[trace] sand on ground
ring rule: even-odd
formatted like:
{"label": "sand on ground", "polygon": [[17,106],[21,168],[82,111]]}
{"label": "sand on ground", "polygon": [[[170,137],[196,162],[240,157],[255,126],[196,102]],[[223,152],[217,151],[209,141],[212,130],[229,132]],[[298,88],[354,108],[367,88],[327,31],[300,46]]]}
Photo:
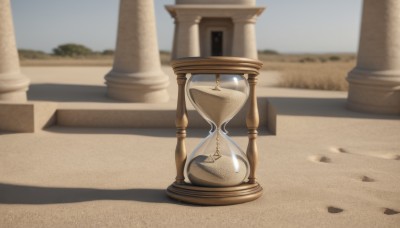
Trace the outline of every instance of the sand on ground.
{"label": "sand on ground", "polygon": [[[52,127],[36,134],[0,134],[0,227],[400,227],[400,119],[396,117],[374,115],[351,112],[344,108],[346,92],[311,91],[273,88],[261,82],[257,90],[260,97],[273,103],[278,115],[278,136],[270,135],[262,129],[258,138],[259,158],[257,174],[258,180],[264,189],[264,195],[256,201],[238,205],[218,207],[195,206],[173,201],[166,196],[165,190],[175,177],[174,153],[176,140],[175,129],[101,129]],[[208,135],[208,129],[188,129],[187,149],[190,153],[204,136]],[[246,129],[227,129],[242,149],[247,147]]]}

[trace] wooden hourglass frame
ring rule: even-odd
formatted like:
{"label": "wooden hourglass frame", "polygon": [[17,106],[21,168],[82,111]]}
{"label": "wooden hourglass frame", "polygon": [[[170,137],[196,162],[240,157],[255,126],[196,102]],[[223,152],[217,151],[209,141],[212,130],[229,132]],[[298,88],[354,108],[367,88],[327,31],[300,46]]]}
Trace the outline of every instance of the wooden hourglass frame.
{"label": "wooden hourglass frame", "polygon": [[[255,87],[257,83],[257,79],[262,63],[256,60],[238,57],[209,57],[205,58],[199,57],[188,57],[179,59],[172,62],[173,69],[177,77],[178,91],[176,119],[177,137],[177,143],[175,152],[176,174],[175,182],[168,187],[167,191],[167,195],[172,198],[181,201],[195,204],[208,205],[227,205],[243,203],[257,199],[262,195],[263,189],[256,180],[256,171],[258,156],[256,140],[258,134],[259,118],[256,92]],[[228,187],[212,187],[196,186],[185,181],[184,171],[187,155],[185,143],[186,133],[186,129],[188,125],[188,117],[186,108],[185,93],[185,88],[188,74],[228,74],[247,75],[247,79],[249,86],[249,95],[248,99],[249,107],[246,118],[246,123],[248,130],[248,136],[249,140],[246,155],[250,166],[248,181],[236,186]]]}

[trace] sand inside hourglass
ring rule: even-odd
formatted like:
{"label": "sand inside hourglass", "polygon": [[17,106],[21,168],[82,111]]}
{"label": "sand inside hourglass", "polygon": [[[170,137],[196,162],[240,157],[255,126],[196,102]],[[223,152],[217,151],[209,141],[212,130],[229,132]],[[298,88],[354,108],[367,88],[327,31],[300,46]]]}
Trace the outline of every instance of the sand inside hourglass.
{"label": "sand inside hourglass", "polygon": [[[242,157],[225,155],[219,153],[219,135],[217,135],[215,147],[210,146],[214,151],[209,151],[209,155],[200,155],[191,160],[188,166],[188,177],[193,184],[203,186],[217,187],[232,186],[242,183],[246,177],[247,173],[247,166]],[[246,93],[232,89],[222,88],[218,85],[214,87],[210,86],[194,86],[188,89],[193,101],[198,107],[203,114],[216,124],[217,128],[216,134],[220,134],[218,131],[223,123],[233,114],[235,114],[245,101],[247,97]]]}
{"label": "sand inside hourglass", "polygon": [[221,88],[215,89],[215,87],[209,86],[194,86],[188,90],[191,95],[193,100],[203,113],[215,123],[217,127],[221,126],[226,119],[233,114],[235,114],[238,108],[243,104],[247,97],[247,95],[243,92],[231,89]]}

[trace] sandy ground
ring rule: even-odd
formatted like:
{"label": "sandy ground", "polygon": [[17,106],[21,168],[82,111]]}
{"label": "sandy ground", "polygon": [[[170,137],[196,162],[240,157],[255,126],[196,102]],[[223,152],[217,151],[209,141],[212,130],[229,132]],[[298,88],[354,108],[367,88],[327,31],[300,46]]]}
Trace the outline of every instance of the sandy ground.
{"label": "sandy ground", "polygon": [[[0,134],[0,227],[242,227],[400,227],[400,119],[396,117],[361,114],[347,111],[344,107],[346,93],[340,92],[311,91],[271,88],[269,82],[261,82],[259,88],[260,97],[270,98],[278,112],[279,135],[273,136],[262,130],[258,142],[260,156],[258,180],[264,188],[264,195],[256,201],[239,205],[219,207],[208,207],[183,204],[167,198],[164,191],[173,180],[175,175],[174,155],[175,141],[175,129],[93,129],[53,127],[37,134]],[[186,146],[190,152],[207,133],[206,129],[190,129]],[[243,148],[247,147],[246,129],[231,129],[232,138]]]}
{"label": "sandy ground", "polygon": [[[47,101],[59,103],[60,108],[114,108],[127,108],[131,107],[127,103],[114,100],[106,97],[106,88],[104,82],[104,76],[110,71],[110,67],[105,66],[99,67],[87,66],[89,67],[23,67],[22,72],[30,77],[31,83],[28,93],[28,99],[31,101]],[[158,108],[176,107],[177,89],[176,78],[171,67],[163,65],[162,69],[170,78],[170,83],[167,89],[170,95],[170,101],[166,103],[158,104]],[[279,76],[279,72],[262,71],[259,83],[260,88],[272,86],[278,84]],[[154,108],[154,105],[140,104],[149,108]],[[191,107],[190,101],[187,105]],[[139,104],[132,104],[133,106]]]}

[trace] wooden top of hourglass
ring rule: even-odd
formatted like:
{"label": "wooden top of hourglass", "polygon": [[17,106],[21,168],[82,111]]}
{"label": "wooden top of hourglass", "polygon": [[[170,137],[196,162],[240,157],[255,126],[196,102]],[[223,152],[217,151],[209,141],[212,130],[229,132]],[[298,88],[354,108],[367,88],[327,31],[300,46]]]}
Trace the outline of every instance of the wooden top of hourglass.
{"label": "wooden top of hourglass", "polygon": [[260,70],[262,66],[262,62],[257,60],[239,57],[217,56],[219,57],[214,56],[212,57],[190,57],[173,60],[171,64],[175,72],[175,74],[190,73],[194,74],[199,73],[214,73],[237,74],[253,74],[258,75]]}

